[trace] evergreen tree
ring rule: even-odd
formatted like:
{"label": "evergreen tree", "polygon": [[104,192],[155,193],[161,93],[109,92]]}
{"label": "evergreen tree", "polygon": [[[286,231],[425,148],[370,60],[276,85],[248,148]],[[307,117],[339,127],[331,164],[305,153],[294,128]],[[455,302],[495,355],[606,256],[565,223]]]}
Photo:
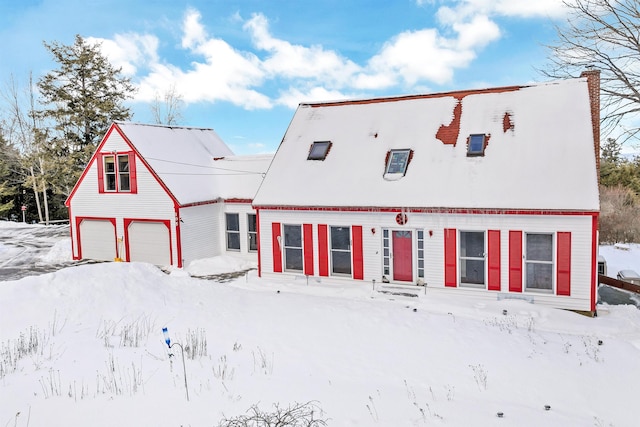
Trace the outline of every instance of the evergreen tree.
{"label": "evergreen tree", "polygon": [[7,218],[15,206],[14,200],[14,196],[18,193],[19,183],[15,182],[15,175],[14,170],[18,165],[18,155],[17,150],[6,141],[1,132],[0,134],[0,218]]}
{"label": "evergreen tree", "polygon": [[49,157],[56,160],[49,165],[50,182],[55,192],[62,195],[68,195],[86,165],[97,145],[113,120],[128,120],[132,116],[129,109],[122,103],[133,96],[134,88],[129,79],[120,75],[121,69],[113,67],[101,53],[99,45],[90,44],[77,34],[73,45],[64,45],[57,42],[43,43],[59,66],[42,77],[38,83],[42,103],[46,108],[38,112],[41,117],[51,122],[50,132],[46,135]]}

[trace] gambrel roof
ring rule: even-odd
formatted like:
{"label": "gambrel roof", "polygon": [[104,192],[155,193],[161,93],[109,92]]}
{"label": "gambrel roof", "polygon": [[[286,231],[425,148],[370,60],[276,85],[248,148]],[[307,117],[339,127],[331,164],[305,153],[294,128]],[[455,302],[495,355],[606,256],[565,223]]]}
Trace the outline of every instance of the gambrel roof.
{"label": "gambrel roof", "polygon": [[[576,79],[524,86],[364,100],[300,104],[293,118],[254,201],[255,206],[434,208],[486,209],[599,210],[594,137],[587,78]],[[406,150],[408,161],[405,173],[384,174],[394,150]],[[325,159],[308,160],[313,142],[330,141]],[[475,148],[482,147],[482,152],[470,153],[468,149],[472,134]]]}

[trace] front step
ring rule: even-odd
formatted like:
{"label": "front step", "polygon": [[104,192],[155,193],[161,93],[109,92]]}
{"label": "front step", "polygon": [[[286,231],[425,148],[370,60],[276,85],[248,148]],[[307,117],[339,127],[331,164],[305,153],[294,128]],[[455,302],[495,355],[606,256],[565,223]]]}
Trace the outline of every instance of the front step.
{"label": "front step", "polygon": [[414,298],[418,298],[423,291],[422,289],[415,289],[403,286],[399,286],[383,285],[376,289],[377,292],[390,295],[407,297]]}

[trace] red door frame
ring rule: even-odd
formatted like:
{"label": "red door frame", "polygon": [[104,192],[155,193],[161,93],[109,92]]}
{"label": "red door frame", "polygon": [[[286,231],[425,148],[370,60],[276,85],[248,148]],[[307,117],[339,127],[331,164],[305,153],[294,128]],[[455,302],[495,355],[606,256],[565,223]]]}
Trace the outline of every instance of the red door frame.
{"label": "red door frame", "polygon": [[[413,235],[412,230],[390,230],[392,234],[392,244],[393,258],[392,262],[393,266],[393,281],[413,282]],[[409,233],[409,237],[397,236],[397,233]]]}

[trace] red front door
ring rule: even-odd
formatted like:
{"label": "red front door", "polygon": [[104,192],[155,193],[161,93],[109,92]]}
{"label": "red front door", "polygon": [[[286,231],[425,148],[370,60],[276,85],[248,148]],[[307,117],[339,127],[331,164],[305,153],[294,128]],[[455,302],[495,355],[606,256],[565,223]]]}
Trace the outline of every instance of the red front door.
{"label": "red front door", "polygon": [[393,263],[393,277],[394,281],[413,281],[412,252],[412,235],[411,231],[392,231]]}

